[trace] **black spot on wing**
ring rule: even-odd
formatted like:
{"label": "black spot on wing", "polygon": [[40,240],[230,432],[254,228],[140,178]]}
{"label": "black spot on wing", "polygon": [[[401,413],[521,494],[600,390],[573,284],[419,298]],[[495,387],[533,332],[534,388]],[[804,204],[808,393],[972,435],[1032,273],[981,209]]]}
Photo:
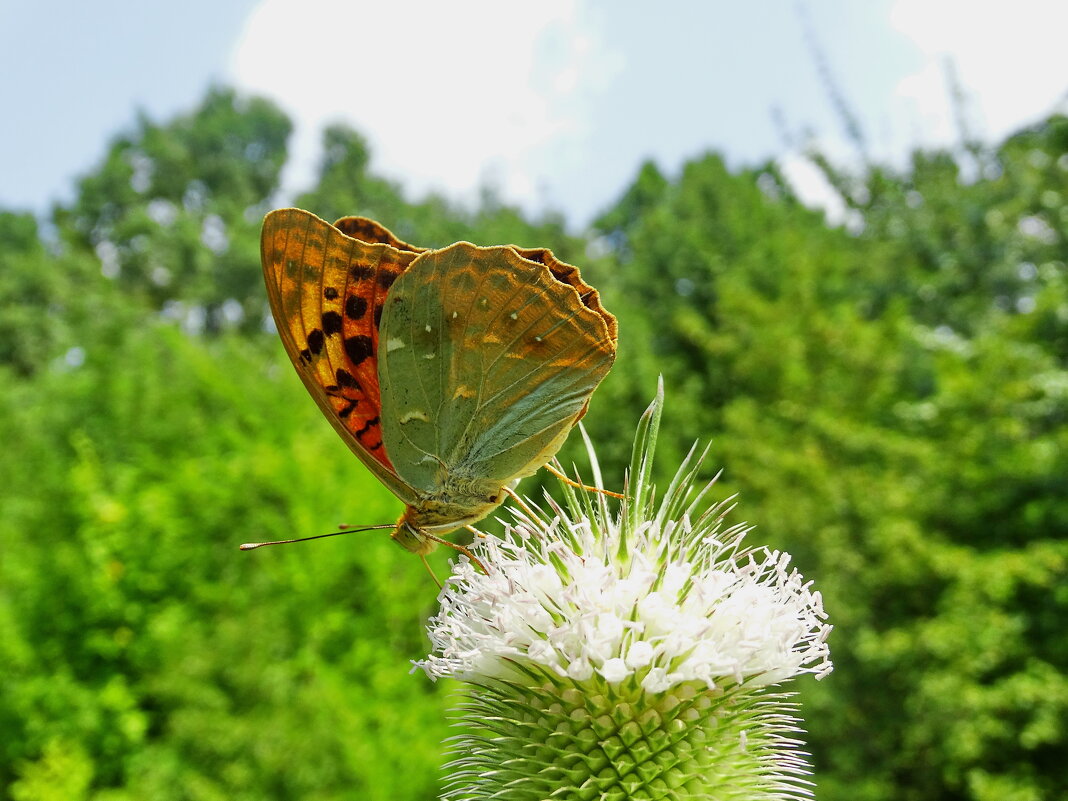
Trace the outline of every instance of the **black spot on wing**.
{"label": "black spot on wing", "polygon": [[362,318],[366,312],[368,305],[366,298],[355,295],[350,295],[347,299],[345,305],[345,315],[350,319],[357,320]]}
{"label": "black spot on wing", "polygon": [[337,311],[326,311],[322,316],[322,321],[323,331],[327,336],[339,333],[342,329],[342,317]]}
{"label": "black spot on wing", "polygon": [[360,385],[356,378],[353,375],[343,368],[338,368],[335,374],[335,378],[339,387],[351,389],[361,389]]}
{"label": "black spot on wing", "polygon": [[318,355],[322,352],[325,342],[325,336],[322,330],[315,329],[308,333],[307,342],[309,351],[314,355]]}
{"label": "black spot on wing", "polygon": [[344,340],[344,350],[354,366],[358,365],[374,354],[372,341],[370,337],[365,335],[355,335]]}
{"label": "black spot on wing", "polygon": [[323,291],[324,297],[329,300],[334,300],[340,295],[337,289],[333,287],[325,287]]}

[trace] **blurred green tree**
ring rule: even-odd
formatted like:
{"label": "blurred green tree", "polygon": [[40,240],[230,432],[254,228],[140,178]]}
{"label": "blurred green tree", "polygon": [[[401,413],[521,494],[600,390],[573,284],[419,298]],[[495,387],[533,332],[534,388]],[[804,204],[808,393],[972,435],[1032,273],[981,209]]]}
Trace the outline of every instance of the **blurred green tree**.
{"label": "blurred green tree", "polygon": [[265,312],[259,263],[259,227],[284,165],[291,122],[267,100],[242,98],[231,90],[213,89],[195,111],[160,125],[141,115],[133,132],[116,138],[100,166],[79,181],[77,199],[69,206],[58,206],[52,215],[62,241],[72,250],[96,255],[106,276],[141,301],[180,320],[191,330],[215,332],[235,327],[253,331],[262,327]]}
{"label": "blurred green tree", "polygon": [[[372,215],[413,243],[438,246],[456,240],[550,247],[598,287],[621,322],[620,358],[585,419],[612,483],[620,483],[628,439],[618,437],[620,421],[636,419],[662,371],[669,391],[661,464],[665,470],[698,437],[713,436],[713,459],[727,468],[722,493],[737,491],[760,539],[790,550],[806,575],[816,576],[834,623],[835,675],[802,693],[823,801],[1047,801],[1068,795],[1068,651],[1060,622],[1068,612],[1068,246],[1068,120],[1057,115],[996,145],[918,153],[904,170],[875,164],[854,175],[813,154],[847,204],[847,225],[834,225],[801,204],[774,164],[733,171],[716,154],[696,158],[670,177],[650,162],[586,237],[570,234],[559,215],[531,220],[487,191],[471,209],[436,196],[412,200],[374,171],[364,138],[343,126],[327,130],[320,174],[297,204],[326,217]],[[258,253],[259,220],[276,192],[291,123],[271,104],[216,88],[194,112],[161,124],[142,116],[44,227],[30,216],[0,211],[0,434],[13,457],[0,461],[0,799],[427,799],[435,796],[445,689],[405,675],[406,663],[426,650],[421,627],[436,592],[416,561],[374,533],[240,555],[237,542],[331,531],[338,522],[389,522],[400,505],[360,468],[309,400],[276,340],[266,333]]]}
{"label": "blurred green tree", "polygon": [[819,581],[837,627],[836,674],[806,695],[823,799],[1052,799],[1068,791],[1068,776],[1055,755],[1066,746],[1068,652],[1051,622],[1068,612],[1068,500],[1064,488],[1068,401],[1063,326],[1068,314],[1064,261],[1065,183],[1068,168],[1062,117],[1012,138],[996,150],[968,154],[982,169],[965,183],[951,154],[919,154],[904,176],[877,167],[858,177],[827,171],[850,201],[851,228],[831,228],[798,204],[774,168],[731,174],[715,156],[689,163],[676,183],[649,193],[651,170],[646,167],[622,204],[599,220],[633,298],[640,290],[645,300],[632,310],[656,319],[655,335],[644,343],[691,410],[681,416],[714,435],[714,449],[764,537],[786,546]]}

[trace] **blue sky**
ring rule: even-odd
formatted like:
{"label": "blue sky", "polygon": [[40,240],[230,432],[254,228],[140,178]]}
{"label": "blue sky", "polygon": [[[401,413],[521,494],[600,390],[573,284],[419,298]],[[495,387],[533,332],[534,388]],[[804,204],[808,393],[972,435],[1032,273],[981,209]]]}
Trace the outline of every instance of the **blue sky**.
{"label": "blue sky", "polygon": [[778,157],[804,193],[820,201],[821,186],[800,153],[811,138],[841,160],[854,157],[811,47],[814,38],[839,90],[860,121],[874,158],[899,161],[911,146],[945,144],[955,137],[943,65],[950,59],[971,99],[968,110],[975,130],[993,139],[1063,105],[1068,78],[1060,35],[1068,26],[1068,3],[1034,0],[1008,4],[975,0],[767,0],[763,3],[608,0],[542,0],[538,3],[326,0],[187,0],[180,4],[103,0],[92,3],[0,0],[0,106],[7,112],[0,128],[0,206],[44,211],[52,199],[70,197],[73,179],[101,158],[109,138],[131,125],[140,110],[160,120],[194,105],[213,81],[272,96],[298,123],[284,188],[295,193],[313,180],[321,124],[346,119],[371,139],[376,169],[403,183],[414,196],[431,188],[463,201],[487,184],[530,210],[561,209],[580,226],[624,189],[643,158],[654,158],[669,172],[694,155],[715,148],[736,165]]}

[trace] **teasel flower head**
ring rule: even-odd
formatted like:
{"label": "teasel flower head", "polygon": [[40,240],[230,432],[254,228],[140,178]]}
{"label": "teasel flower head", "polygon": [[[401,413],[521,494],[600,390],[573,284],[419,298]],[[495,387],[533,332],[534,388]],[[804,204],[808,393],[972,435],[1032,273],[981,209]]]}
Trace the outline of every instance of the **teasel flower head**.
{"label": "teasel flower head", "polygon": [[[791,567],[789,554],[744,544],[748,526],[725,523],[733,498],[712,505],[706,500],[714,483],[697,481],[704,455],[692,449],[658,501],[650,478],[663,397],[662,387],[638,427],[623,500],[615,512],[605,495],[561,484],[563,505],[547,496],[543,507],[525,501],[501,538],[480,537],[473,548],[487,572],[461,557],[442,591],[440,612],[427,624],[433,651],[417,665],[433,678],[452,677],[466,684],[455,716],[463,733],[452,739],[444,797],[448,801],[540,801],[553,798],[605,801],[712,799],[719,801],[784,801],[811,797],[810,772],[793,695],[780,686],[805,672],[823,678],[831,669],[822,597]],[[602,486],[595,450],[586,438],[595,486]]]}

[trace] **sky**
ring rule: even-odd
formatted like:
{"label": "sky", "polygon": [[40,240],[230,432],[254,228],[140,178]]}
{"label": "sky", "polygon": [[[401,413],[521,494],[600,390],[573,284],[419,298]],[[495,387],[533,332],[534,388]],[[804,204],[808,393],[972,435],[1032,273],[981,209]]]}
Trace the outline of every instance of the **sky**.
{"label": "sky", "polygon": [[[185,0],[177,4],[125,1],[0,0],[0,107],[0,206],[46,213],[50,203],[71,198],[75,179],[100,161],[110,138],[132,127],[141,112],[159,121],[192,108],[213,82],[272,97],[297,123],[279,204],[314,182],[322,125],[344,120],[369,138],[376,171],[400,182],[412,198],[432,190],[471,203],[484,186],[535,214],[558,209],[579,229],[617,198],[647,158],[671,175],[688,159],[714,149],[738,167],[776,157],[804,196],[835,209],[816,173],[802,155],[813,142],[843,163],[857,163],[861,149],[871,159],[901,163],[912,147],[953,144],[960,137],[946,76],[950,71],[966,94],[965,117],[970,132],[993,141],[1066,105],[1068,62],[1061,40],[1068,25],[1068,4],[1057,0],[866,0],[766,0],[760,3],[691,0],[541,0],[537,3],[462,0],[446,3],[427,0]],[[864,138],[860,149],[848,134],[841,109],[855,120]]]}

